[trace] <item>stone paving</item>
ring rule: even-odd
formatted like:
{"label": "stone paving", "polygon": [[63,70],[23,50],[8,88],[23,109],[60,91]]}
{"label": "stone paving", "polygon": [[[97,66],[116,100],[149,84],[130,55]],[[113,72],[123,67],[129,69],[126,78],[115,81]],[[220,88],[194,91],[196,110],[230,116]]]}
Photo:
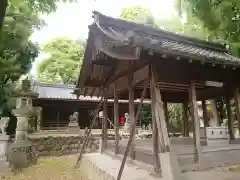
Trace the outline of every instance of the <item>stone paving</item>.
{"label": "stone paving", "polygon": [[[183,173],[183,180],[235,180],[239,180],[240,178],[240,172],[231,172],[229,171],[229,167],[225,167],[223,168],[217,168],[206,171],[194,171]],[[103,155],[96,153],[92,154],[90,154],[86,155],[86,159],[87,158],[94,163],[94,164],[102,169],[102,171],[107,172],[113,177],[117,177],[117,175],[120,165],[121,161],[104,154]],[[148,171],[138,168],[128,163],[126,163],[123,173],[122,180],[141,180],[145,179],[150,180],[158,180],[156,179],[168,180],[163,178],[158,178],[150,176]]]}
{"label": "stone paving", "polygon": [[240,178],[240,172],[230,172],[228,167],[224,167],[226,168],[219,168],[213,169],[206,171],[198,171],[192,172],[194,171],[184,173],[185,180],[218,180],[239,180]]}

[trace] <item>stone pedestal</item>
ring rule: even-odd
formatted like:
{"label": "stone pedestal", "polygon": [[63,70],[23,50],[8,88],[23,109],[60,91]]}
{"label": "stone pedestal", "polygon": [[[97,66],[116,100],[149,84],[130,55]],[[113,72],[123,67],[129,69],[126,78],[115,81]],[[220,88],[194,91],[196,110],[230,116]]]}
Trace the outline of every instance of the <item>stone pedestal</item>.
{"label": "stone pedestal", "polygon": [[37,157],[35,149],[32,145],[27,139],[28,122],[27,111],[28,113],[28,108],[19,108],[21,109],[17,109],[13,110],[13,112],[17,118],[18,121],[17,124],[16,132],[15,141],[9,148],[8,157],[8,161],[10,166],[12,170],[18,169],[25,168],[32,164],[36,164],[37,160]]}
{"label": "stone pedestal", "polygon": [[8,157],[8,161],[10,166],[12,170],[18,169],[25,168],[33,164],[36,164],[37,162],[37,158],[35,149],[30,142],[26,141],[21,141],[23,142],[14,142],[9,148]]}
{"label": "stone pedestal", "polygon": [[207,141],[206,132],[206,128],[204,127],[200,127],[200,137],[201,145],[207,145]]}
{"label": "stone pedestal", "polygon": [[25,168],[32,164],[35,164],[37,161],[37,157],[35,149],[32,145],[27,139],[28,123],[29,114],[32,107],[32,98],[36,98],[37,94],[33,92],[30,88],[30,82],[27,80],[23,80],[22,83],[22,87],[17,97],[17,105],[16,109],[13,110],[13,114],[17,117],[17,125],[16,132],[15,141],[9,148],[8,154],[7,157],[9,164],[12,170],[18,169]]}
{"label": "stone pedestal", "polygon": [[7,155],[9,144],[10,144],[9,139],[10,139],[8,135],[2,135],[4,134],[0,135],[0,159],[1,169],[4,170],[8,171],[9,163],[8,165],[7,159]]}
{"label": "stone pedestal", "polygon": [[0,156],[1,158],[6,156],[7,154],[8,147],[9,145],[9,139],[10,139],[8,135],[0,135]]}
{"label": "stone pedestal", "polygon": [[68,127],[67,131],[69,132],[67,133],[78,134],[80,133],[80,127],[78,126],[78,122],[76,121],[70,121]]}
{"label": "stone pedestal", "polygon": [[229,145],[229,137],[228,128],[226,127],[207,127],[206,133],[207,139],[207,145],[210,146],[220,146],[227,145],[225,146]]}

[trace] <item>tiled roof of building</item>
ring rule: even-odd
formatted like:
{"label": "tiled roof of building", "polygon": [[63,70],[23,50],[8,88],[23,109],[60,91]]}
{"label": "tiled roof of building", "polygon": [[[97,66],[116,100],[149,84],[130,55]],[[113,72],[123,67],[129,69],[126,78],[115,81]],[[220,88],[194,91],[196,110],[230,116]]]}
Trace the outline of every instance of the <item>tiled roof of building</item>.
{"label": "tiled roof of building", "polygon": [[165,31],[150,27],[146,25],[138,24],[131,22],[106,16],[100,13],[95,11],[94,14],[95,24],[100,31],[105,34],[109,41],[121,42],[130,43],[134,46],[154,51],[169,52],[178,55],[198,60],[210,61],[213,63],[226,64],[230,64],[240,66],[240,60],[234,56],[230,55],[224,45],[219,44],[205,41]]}
{"label": "tiled roof of building", "polygon": [[[58,84],[36,84],[34,88],[35,91],[39,94],[38,98],[45,99],[53,99],[72,100],[77,100],[77,96],[74,94],[73,95],[74,90],[74,86],[70,85]],[[94,97],[86,96],[79,96],[79,101],[84,101],[99,102],[101,98],[102,97],[98,97],[92,96]],[[128,100],[119,100],[120,103],[128,103]],[[150,103],[150,101],[149,100],[145,100],[144,103]],[[112,102],[113,102],[112,98],[107,101]],[[134,101],[136,102],[136,103],[141,101],[138,100]]]}

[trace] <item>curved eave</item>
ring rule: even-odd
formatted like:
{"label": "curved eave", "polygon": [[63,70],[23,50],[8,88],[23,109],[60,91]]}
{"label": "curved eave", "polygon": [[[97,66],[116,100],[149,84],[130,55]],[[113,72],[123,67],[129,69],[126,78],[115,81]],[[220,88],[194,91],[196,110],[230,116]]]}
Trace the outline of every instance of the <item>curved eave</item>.
{"label": "curved eave", "polygon": [[77,81],[76,86],[75,88],[78,89],[84,87],[84,85],[89,69],[92,58],[92,53],[94,46],[93,35],[89,27],[88,40],[87,38],[87,43],[84,55],[83,62],[81,67],[79,76]]}
{"label": "curved eave", "polygon": [[[124,39],[129,42],[129,46],[133,46],[159,53],[164,53],[187,58],[200,61],[204,63],[220,64],[224,66],[229,66],[240,67],[240,59],[233,56],[229,54],[227,50],[223,45],[219,44],[196,39],[176,34],[146,26],[110,17],[108,17],[97,12],[94,12],[94,16],[96,25],[99,31],[117,44],[121,43]],[[129,37],[130,33],[132,35]]]}

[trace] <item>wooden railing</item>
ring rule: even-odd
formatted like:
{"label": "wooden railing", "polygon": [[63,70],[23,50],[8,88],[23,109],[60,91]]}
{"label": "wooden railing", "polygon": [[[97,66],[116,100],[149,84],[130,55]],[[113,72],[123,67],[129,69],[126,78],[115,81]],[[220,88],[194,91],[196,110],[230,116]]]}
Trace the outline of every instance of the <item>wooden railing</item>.
{"label": "wooden railing", "polygon": [[56,130],[67,129],[68,125],[68,123],[64,122],[44,122],[42,127],[40,128],[43,130]]}

